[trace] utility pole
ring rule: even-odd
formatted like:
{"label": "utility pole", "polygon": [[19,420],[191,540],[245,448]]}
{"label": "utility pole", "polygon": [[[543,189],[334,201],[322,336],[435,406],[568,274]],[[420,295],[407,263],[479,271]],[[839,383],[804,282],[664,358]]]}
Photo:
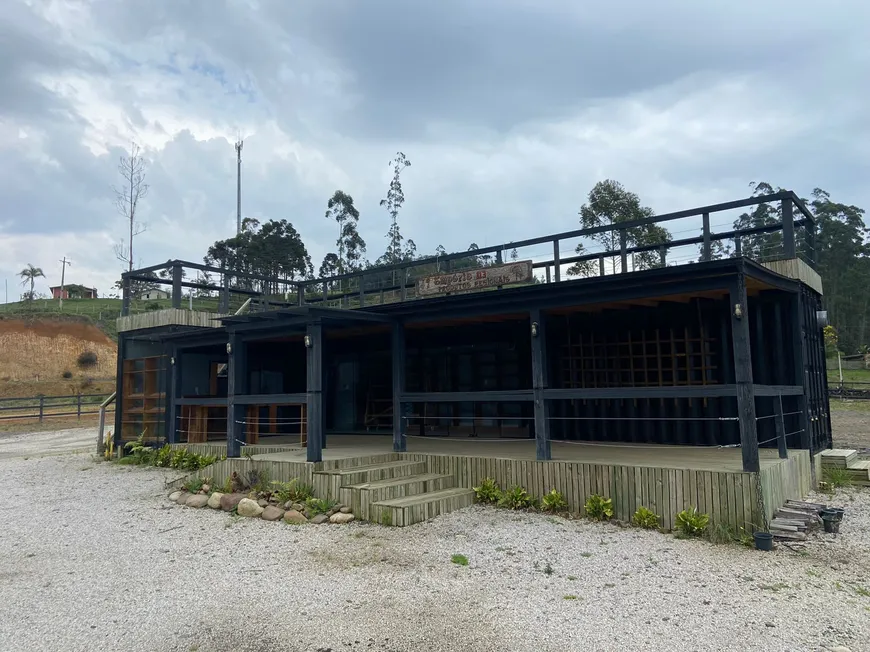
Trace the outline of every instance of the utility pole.
{"label": "utility pole", "polygon": [[243,146],[243,140],[240,138],[235,144],[235,148],[237,155],[237,235],[241,234],[241,220],[242,222],[241,213],[241,154]]}
{"label": "utility pole", "polygon": [[63,298],[65,286],[65,269],[67,265],[71,265],[71,262],[64,257],[60,262],[62,262],[62,276],[60,293],[59,302],[59,306],[61,312],[63,308]]}

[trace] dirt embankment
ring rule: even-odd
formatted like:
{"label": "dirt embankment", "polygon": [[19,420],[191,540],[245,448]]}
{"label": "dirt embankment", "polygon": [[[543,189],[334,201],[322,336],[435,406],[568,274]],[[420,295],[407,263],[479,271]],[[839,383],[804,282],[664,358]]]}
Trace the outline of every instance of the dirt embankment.
{"label": "dirt embankment", "polygon": [[[117,344],[92,323],[76,320],[0,319],[0,396],[28,396],[42,393],[47,395],[72,394],[78,391],[96,393],[112,387],[116,369]],[[93,353],[97,361],[91,366],[79,365],[79,355]]]}

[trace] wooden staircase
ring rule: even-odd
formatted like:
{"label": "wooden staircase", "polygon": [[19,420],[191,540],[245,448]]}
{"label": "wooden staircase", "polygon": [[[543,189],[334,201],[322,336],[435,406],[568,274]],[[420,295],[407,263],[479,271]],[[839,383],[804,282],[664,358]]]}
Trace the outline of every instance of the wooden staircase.
{"label": "wooden staircase", "polygon": [[426,463],[407,460],[395,460],[384,462],[324,470],[314,473],[314,486],[316,495],[338,501],[350,507],[358,519],[401,527],[421,522],[442,514],[469,506],[474,503],[474,492],[470,489],[457,487],[453,476],[428,472]]}
{"label": "wooden staircase", "polygon": [[849,449],[832,449],[821,452],[821,459],[822,469],[843,469],[847,471],[853,485],[862,486],[870,486],[870,460],[859,460],[857,451]]}

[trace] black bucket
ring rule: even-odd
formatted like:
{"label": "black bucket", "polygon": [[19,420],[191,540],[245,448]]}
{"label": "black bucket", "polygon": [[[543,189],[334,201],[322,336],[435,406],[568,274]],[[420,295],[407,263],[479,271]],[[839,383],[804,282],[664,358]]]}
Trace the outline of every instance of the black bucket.
{"label": "black bucket", "polygon": [[842,514],[837,513],[832,510],[824,510],[822,513],[822,520],[825,533],[839,533],[839,528],[842,517]]}
{"label": "black bucket", "polygon": [[773,550],[773,535],[766,532],[755,532],[753,535],[756,549],[760,550],[769,551]]}
{"label": "black bucket", "polygon": [[842,521],[844,514],[845,509],[839,508],[829,508],[822,510],[821,515],[823,520],[830,520],[838,523]]}

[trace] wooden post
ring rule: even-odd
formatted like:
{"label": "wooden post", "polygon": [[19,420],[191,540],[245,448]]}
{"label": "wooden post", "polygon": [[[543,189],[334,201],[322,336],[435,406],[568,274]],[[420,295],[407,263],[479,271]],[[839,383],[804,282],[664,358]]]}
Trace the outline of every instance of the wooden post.
{"label": "wooden post", "polygon": [[178,348],[174,346],[170,348],[170,378],[169,387],[167,393],[168,400],[167,409],[169,416],[167,426],[167,439],[168,443],[178,443],[178,415],[179,413],[177,401],[181,396],[181,367]]}
{"label": "wooden post", "polygon": [[664,244],[659,247],[659,251],[660,263],[661,267],[667,267],[667,248]]}
{"label": "wooden post", "polygon": [[117,357],[116,376],[116,394],[115,407],[114,430],[113,438],[116,449],[121,441],[122,427],[122,421],[124,414],[124,398],[123,389],[124,379],[123,375],[124,367],[124,360],[126,359],[127,345],[127,341],[123,333],[118,333]]}
{"label": "wooden post", "polygon": [[401,281],[400,301],[405,301],[407,298],[407,289],[406,285],[407,281],[407,269],[401,269],[399,274]]}
{"label": "wooden post", "polygon": [[131,299],[131,282],[129,278],[122,278],[122,308],[121,312],[122,316],[129,316]]}
{"label": "wooden post", "polygon": [[783,252],[784,256],[787,259],[796,258],[795,234],[794,230],[793,209],[793,204],[792,199],[788,198],[781,201],[782,224]]}
{"label": "wooden post", "polygon": [[238,334],[231,331],[228,338],[227,352],[228,356],[227,387],[227,457],[240,457],[242,444],[246,441],[246,430],[244,422],[246,414],[245,406],[236,404],[235,396],[247,393],[246,382],[247,372],[246,345]]}
{"label": "wooden post", "polygon": [[703,236],[702,257],[702,261],[710,261],[712,257],[711,244],[710,217],[709,213],[704,212],[703,215]]}
{"label": "wooden post", "polygon": [[392,327],[392,392],[393,414],[393,448],[395,452],[405,452],[407,448],[406,434],[407,430],[407,425],[404,415],[402,396],[405,390],[406,362],[406,351],[404,325],[399,321],[395,321]]}
{"label": "wooden post", "polygon": [[322,383],[323,367],[322,362],[323,344],[322,340],[323,332],[322,325],[318,322],[307,325],[305,345],[307,352],[307,462],[322,462],[323,432],[323,424]]}
{"label": "wooden post", "polygon": [[359,307],[364,309],[365,305],[365,274],[361,274],[359,278]]}
{"label": "wooden post", "polygon": [[773,398],[775,418],[774,417],[778,448],[779,458],[784,459],[788,459],[788,454],[786,441],[782,403],[782,399],[781,395]]}
{"label": "wooden post", "polygon": [[172,307],[175,309],[180,309],[182,300],[182,279],[183,269],[181,265],[175,262],[172,267]]}
{"label": "wooden post", "polygon": [[82,403],[81,392],[77,392],[77,420],[79,420],[80,422],[82,411]]}
{"label": "wooden post", "polygon": [[554,277],[556,282],[559,282],[561,278],[561,272],[560,270],[561,264],[559,246],[559,241],[554,239],[553,243],[554,259]]}
{"label": "wooden post", "polygon": [[598,259],[599,265],[599,274],[601,277],[605,276],[605,263],[604,256],[600,256]]}
{"label": "wooden post", "polygon": [[44,416],[44,404],[45,396],[41,394],[39,396],[39,413],[38,418],[40,423],[43,422]]}
{"label": "wooden post", "polygon": [[548,405],[543,396],[543,391],[548,385],[545,316],[538,308],[533,308],[530,313],[532,365],[532,381],[534,397],[534,417],[537,460],[551,460],[551,448]]}
{"label": "wooden post", "polygon": [[745,273],[740,268],[729,289],[734,367],[737,389],[737,406],[744,472],[759,472],[760,470],[751,350],[750,351],[749,321]]}

